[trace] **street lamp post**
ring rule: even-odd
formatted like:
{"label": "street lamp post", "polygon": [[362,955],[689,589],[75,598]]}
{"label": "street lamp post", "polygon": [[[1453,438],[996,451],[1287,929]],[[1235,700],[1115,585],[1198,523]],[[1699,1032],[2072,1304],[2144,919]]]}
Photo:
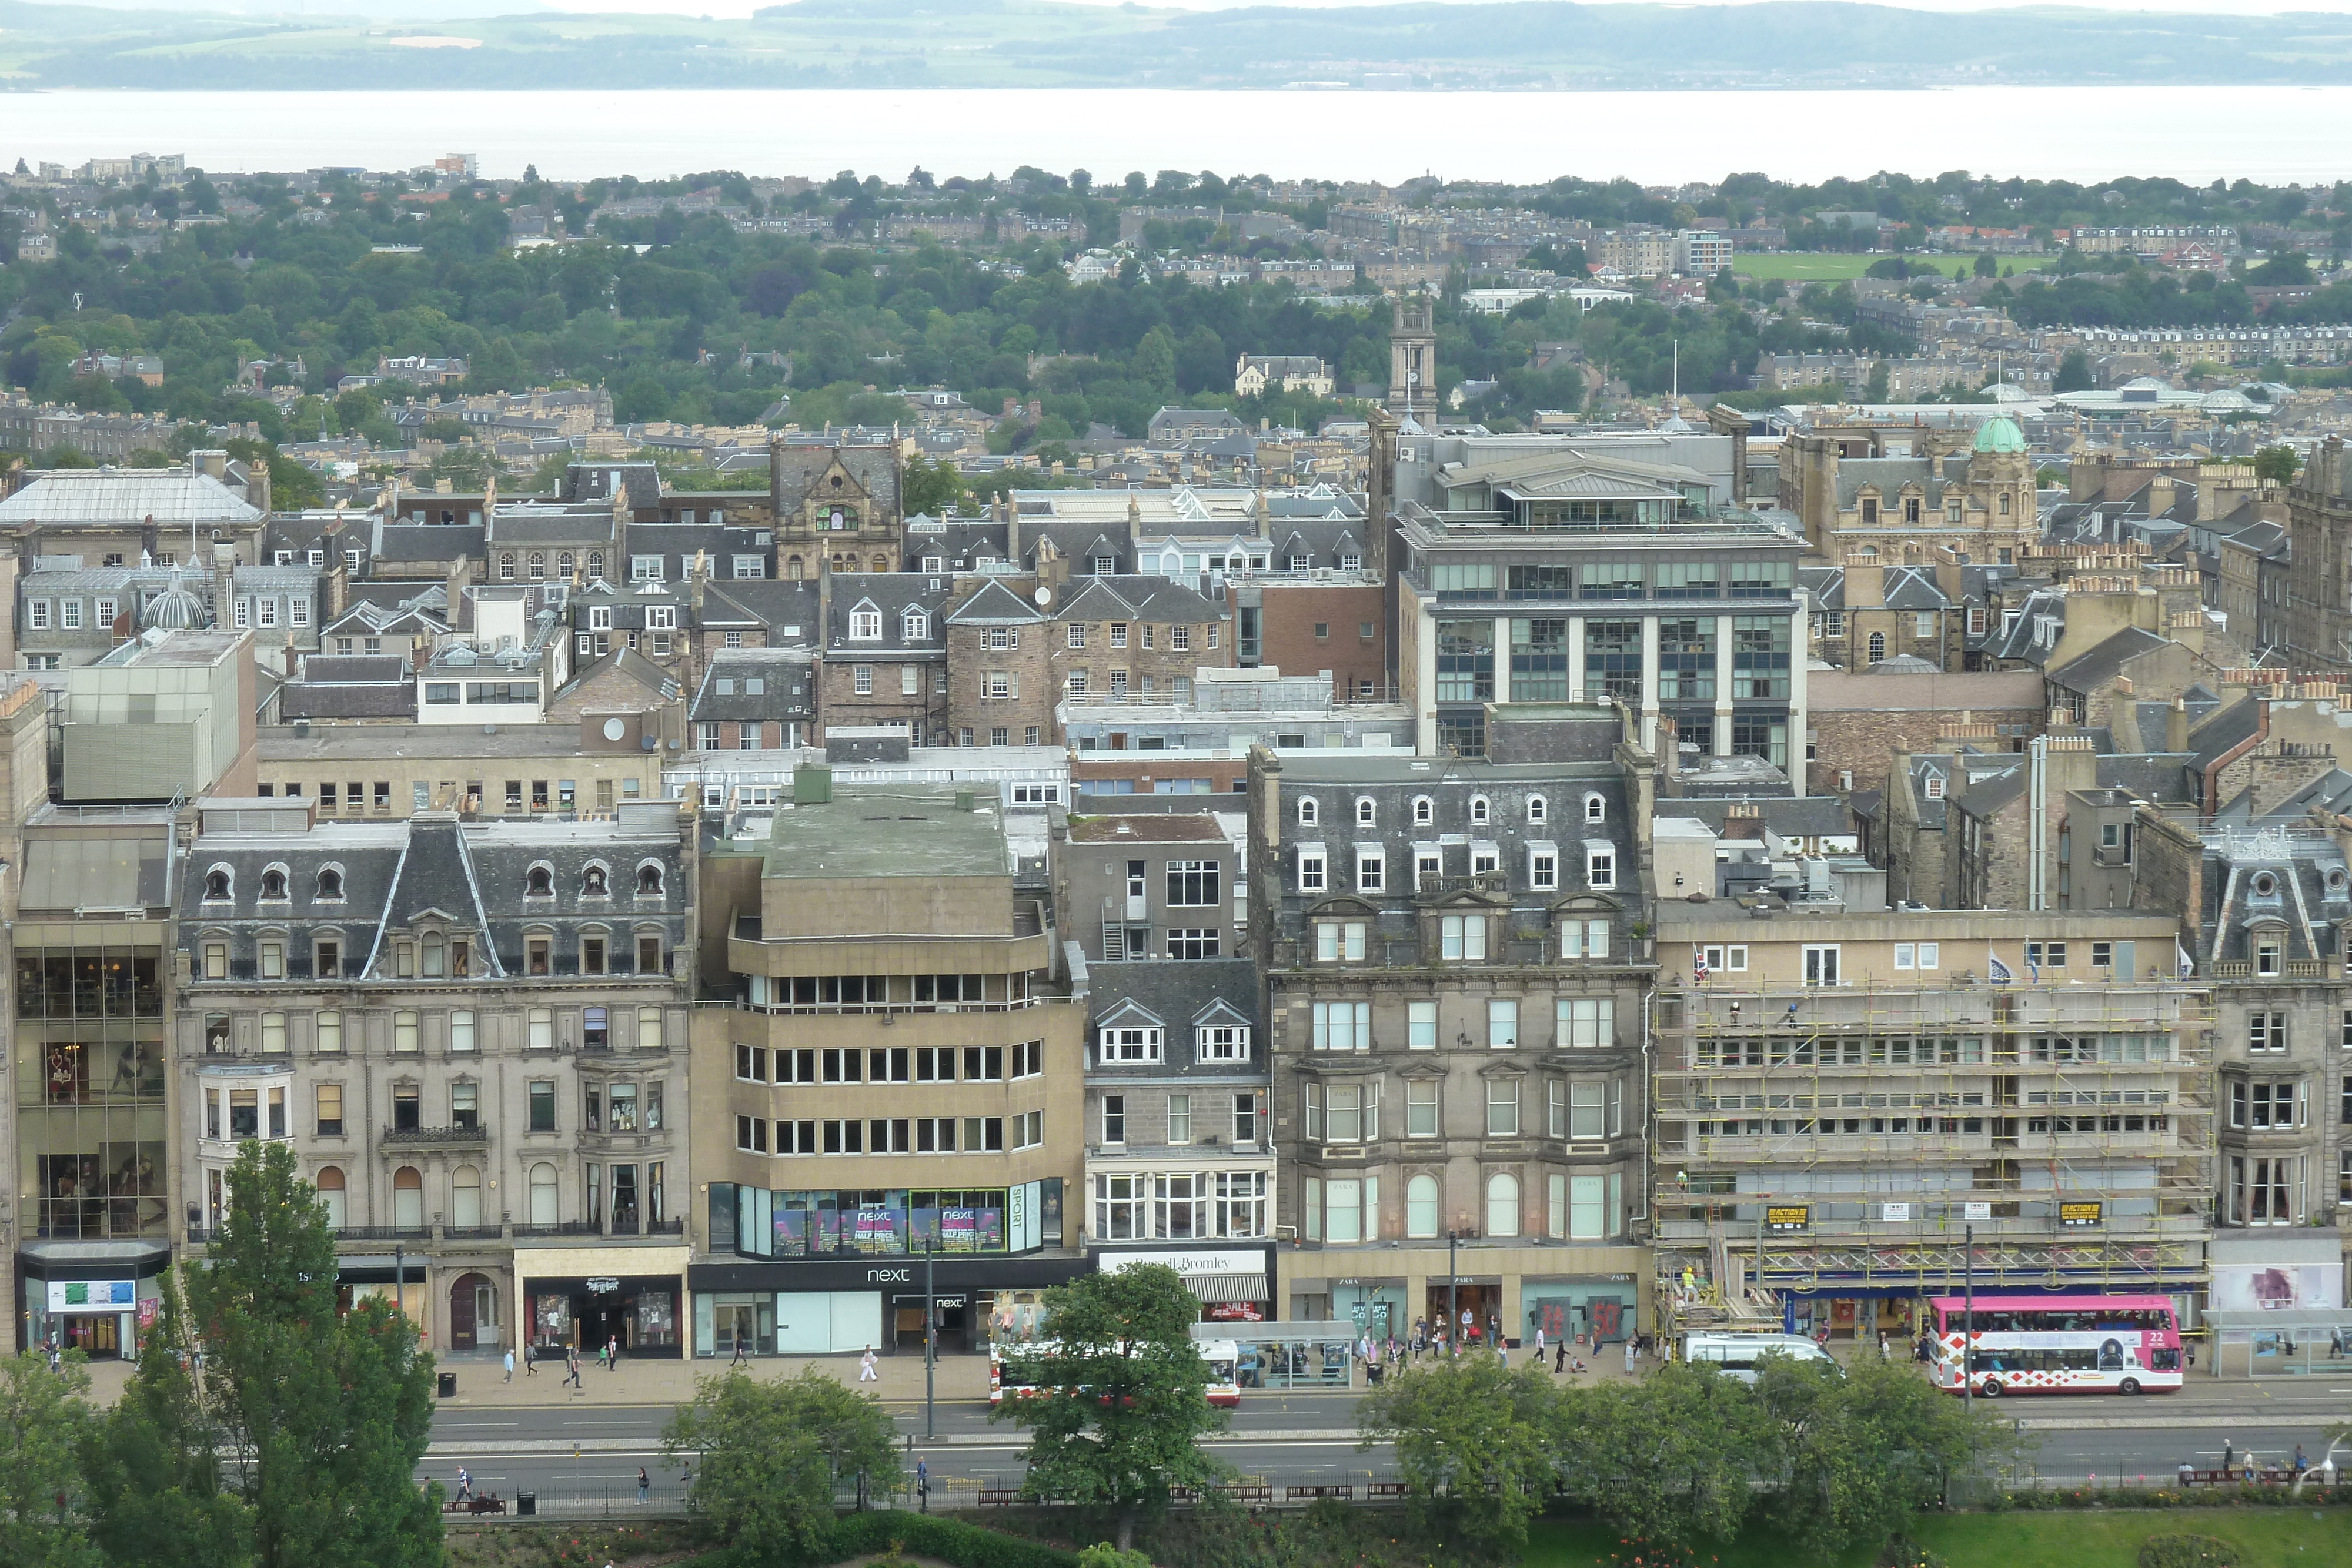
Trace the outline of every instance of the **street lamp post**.
{"label": "street lamp post", "polygon": [[927,1232],[925,1239],[926,1280],[925,1349],[926,1358],[926,1441],[935,1440],[935,1377],[936,1315],[935,1270],[936,1238]]}
{"label": "street lamp post", "polygon": [[1964,1312],[1961,1350],[1961,1372],[1964,1394],[1964,1409],[1972,1414],[1973,1397],[1973,1226],[1964,1228]]}
{"label": "street lamp post", "polygon": [[1454,1356],[1459,1357],[1461,1347],[1455,1336],[1459,1333],[1458,1296],[1458,1269],[1455,1261],[1460,1231],[1451,1229],[1447,1232],[1449,1268],[1448,1271],[1449,1304],[1445,1331]]}

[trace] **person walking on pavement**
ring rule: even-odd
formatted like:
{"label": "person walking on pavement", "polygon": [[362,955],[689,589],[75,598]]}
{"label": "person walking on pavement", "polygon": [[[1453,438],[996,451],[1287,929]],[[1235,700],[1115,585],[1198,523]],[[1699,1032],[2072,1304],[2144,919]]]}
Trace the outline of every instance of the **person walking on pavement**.
{"label": "person walking on pavement", "polygon": [[457,1487],[454,1500],[462,1501],[470,1501],[472,1498],[471,1478],[467,1470],[461,1464],[457,1472]]}
{"label": "person walking on pavement", "polygon": [[748,1357],[746,1350],[746,1340],[739,1333],[735,1339],[733,1353],[730,1364],[730,1367],[737,1365],[748,1365]]}
{"label": "person walking on pavement", "polygon": [[621,1352],[616,1333],[609,1338],[607,1347],[607,1371],[616,1372]]}
{"label": "person walking on pavement", "polygon": [[1568,1336],[1564,1333],[1556,1343],[1554,1372],[1557,1374],[1565,1372],[1568,1351]]}
{"label": "person walking on pavement", "polygon": [[859,1382],[878,1381],[878,1375],[877,1369],[877,1357],[873,1347],[869,1344],[866,1349],[860,1360]]}
{"label": "person walking on pavement", "polygon": [[1426,1347],[1427,1326],[1425,1319],[1416,1318],[1412,1328],[1411,1352],[1416,1361]]}
{"label": "person walking on pavement", "polygon": [[502,1382],[510,1384],[514,1375],[515,1359],[513,1349],[509,1346],[503,1354],[503,1372]]}
{"label": "person walking on pavement", "polygon": [[567,1372],[566,1384],[585,1392],[581,1381],[582,1367],[577,1345],[567,1347]]}
{"label": "person walking on pavement", "polygon": [[1539,1322],[1536,1328],[1534,1335],[1534,1353],[1532,1364],[1540,1365],[1547,1351],[1547,1339],[1545,1331]]}
{"label": "person walking on pavement", "polygon": [[1459,1319],[1459,1332],[1456,1342],[1458,1348],[1475,1339],[1475,1315],[1473,1310],[1465,1307],[1461,1312]]}
{"label": "person walking on pavement", "polygon": [[1629,1337],[1625,1343],[1624,1351],[1625,1372],[1629,1378],[1636,1375],[1637,1350],[1634,1341]]}
{"label": "person walking on pavement", "polygon": [[645,1505],[648,1500],[650,1479],[647,1470],[641,1465],[636,1477],[637,1493],[636,1500],[639,1505]]}
{"label": "person walking on pavement", "polygon": [[526,1378],[536,1375],[535,1362],[531,1354],[530,1347],[525,1347],[523,1357],[523,1368]]}

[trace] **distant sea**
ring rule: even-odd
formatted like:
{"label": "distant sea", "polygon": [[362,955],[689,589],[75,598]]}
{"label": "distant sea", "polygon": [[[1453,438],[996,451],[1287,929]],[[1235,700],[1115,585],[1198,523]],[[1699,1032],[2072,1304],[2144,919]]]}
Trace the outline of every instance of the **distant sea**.
{"label": "distant sea", "polygon": [[1799,183],[1887,170],[1927,176],[1945,172],[2088,181],[2126,175],[2311,183],[2352,176],[2352,86],[2297,89],[2258,87],[1959,88],[1908,91],[1389,93],[1346,90],[1213,91],[1103,89],[743,90],[155,93],[79,91],[0,95],[0,160],[77,163],[94,156],[180,152],[208,171],[293,171],[334,164],[402,170],[449,152],[474,152],[485,177],[517,177],[529,163],[556,179],[627,173],[648,179],[717,169],[826,177],[845,168],[897,181],[918,164],[939,176],[1007,174],[1024,162],[1058,172],[1085,167],[1100,182],[1165,169],[1394,183],[1420,175],[1531,183],[1564,175],[1665,184],[1752,171]]}

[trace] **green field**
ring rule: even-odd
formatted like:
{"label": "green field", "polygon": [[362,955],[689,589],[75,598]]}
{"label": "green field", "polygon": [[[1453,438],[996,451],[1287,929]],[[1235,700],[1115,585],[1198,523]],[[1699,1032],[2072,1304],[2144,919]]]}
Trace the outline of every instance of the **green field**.
{"label": "green field", "polygon": [[[2227,1539],[2239,1548],[2242,1568],[2317,1568],[2317,1564],[2352,1563],[2352,1510],[2252,1507],[2162,1511],[2017,1512],[1922,1517],[1910,1533],[1957,1568],[2133,1568],[2140,1543],[2151,1535],[2189,1531]],[[1524,1568],[1588,1568],[1615,1549],[1616,1538],[1607,1528],[1591,1522],[1543,1520],[1533,1524]],[[1700,1552],[1699,1561],[1717,1568],[1864,1568],[1874,1553],[1857,1551],[1843,1563],[1827,1565],[1800,1553],[1769,1531],[1750,1530],[1721,1552]]]}
{"label": "green field", "polygon": [[[1798,282],[1839,282],[1862,277],[1873,263],[1885,258],[1885,253],[1785,252],[1738,253],[1733,266],[1733,273],[1759,280],[1782,279]],[[1906,256],[1906,260],[1933,266],[1948,277],[1954,267],[1970,266],[1972,257],[1956,256]],[[2003,267],[2021,272],[2042,269],[2053,264],[2055,256],[2005,256],[1998,258]]]}

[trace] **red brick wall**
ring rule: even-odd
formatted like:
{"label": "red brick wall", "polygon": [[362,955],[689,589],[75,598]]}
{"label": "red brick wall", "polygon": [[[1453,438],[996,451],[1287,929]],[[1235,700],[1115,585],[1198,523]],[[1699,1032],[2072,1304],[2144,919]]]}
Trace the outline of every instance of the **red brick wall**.
{"label": "red brick wall", "polygon": [[[1328,669],[1333,674],[1335,695],[1359,694],[1367,681],[1378,694],[1385,678],[1386,664],[1382,591],[1377,584],[1309,585],[1265,584],[1263,589],[1260,664],[1277,666],[1285,675],[1312,674]],[[1315,634],[1318,624],[1326,629],[1323,637]]]}

